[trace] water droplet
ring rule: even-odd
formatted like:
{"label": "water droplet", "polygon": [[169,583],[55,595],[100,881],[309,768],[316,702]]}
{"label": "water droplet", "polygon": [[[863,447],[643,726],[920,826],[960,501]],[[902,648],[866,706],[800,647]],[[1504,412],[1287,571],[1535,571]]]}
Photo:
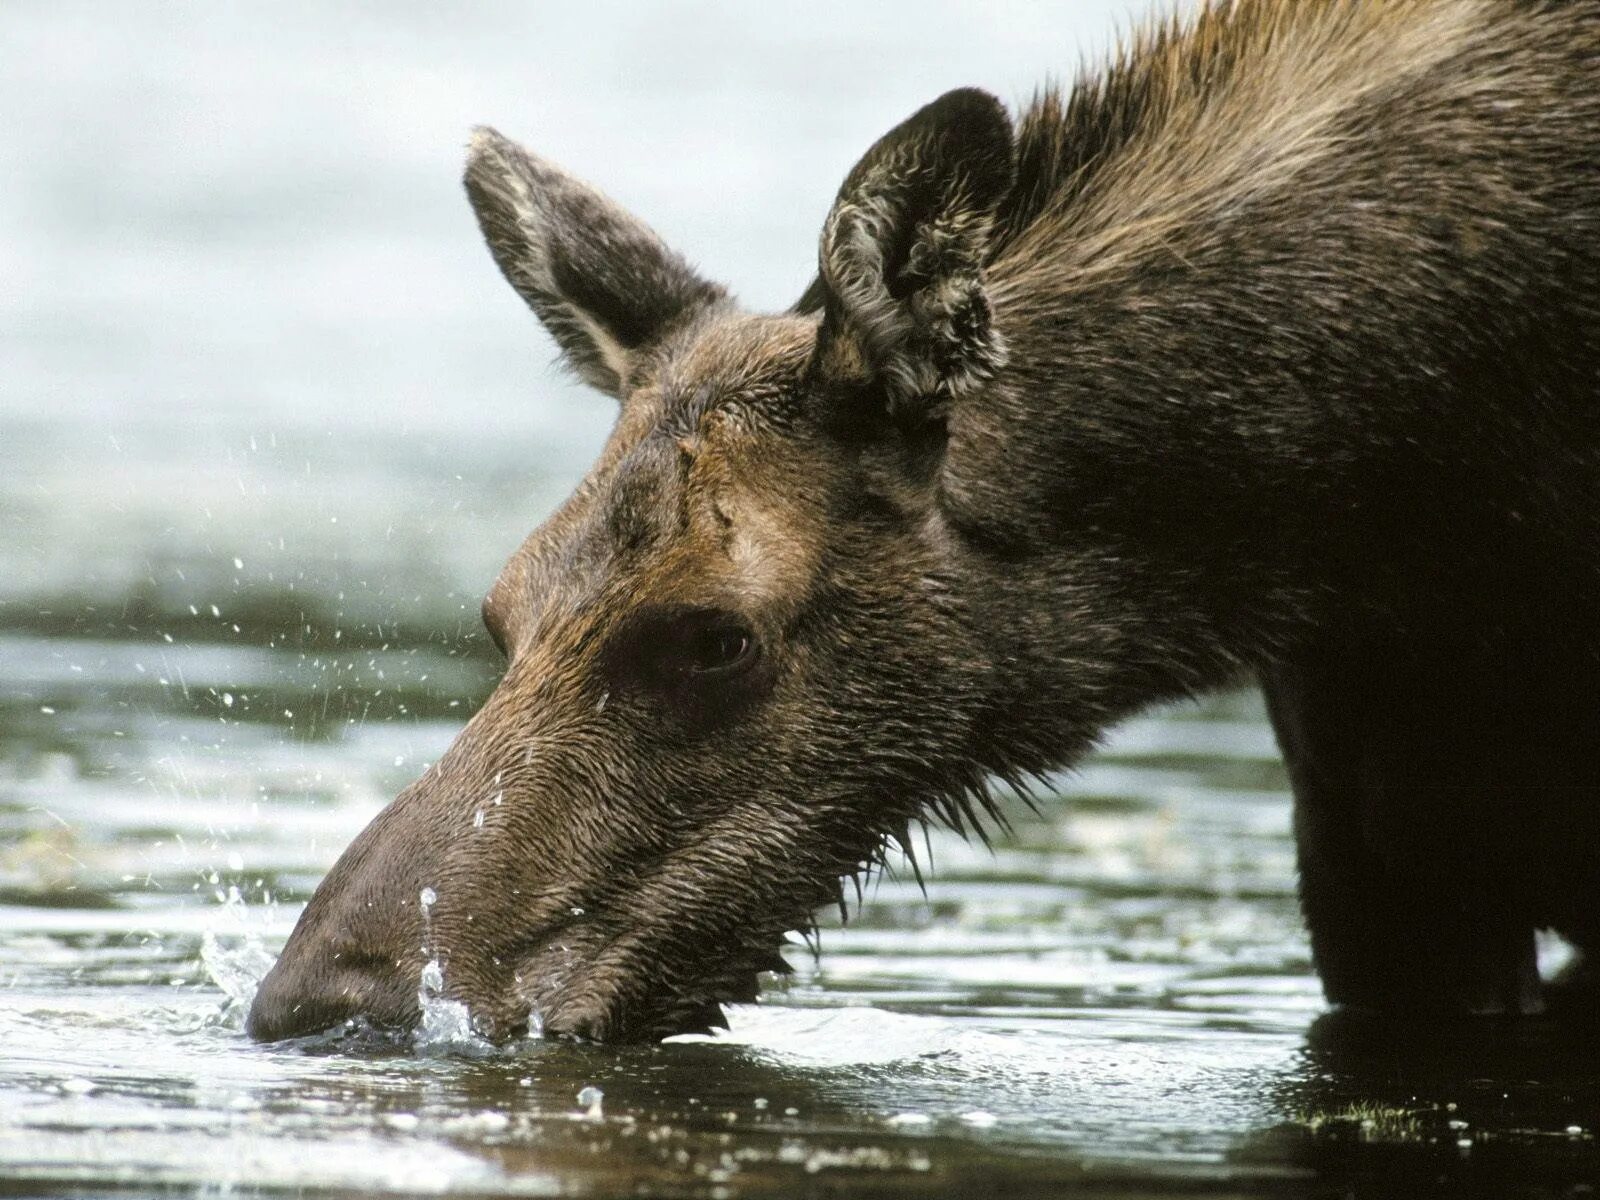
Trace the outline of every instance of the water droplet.
{"label": "water droplet", "polygon": [[425,911],[430,909],[437,902],[437,892],[431,887],[424,887],[421,891],[419,897],[419,902],[421,906]]}
{"label": "water droplet", "polygon": [[430,959],[423,967],[420,978],[420,991],[423,996],[429,999],[437,999],[443,992],[443,980],[442,967],[437,959]]}
{"label": "water droplet", "polygon": [[483,829],[485,818],[484,810],[480,808],[475,813],[472,826],[476,829]]}
{"label": "water droplet", "polygon": [[603,1115],[603,1091],[595,1086],[585,1086],[577,1095],[577,1103],[585,1109],[585,1116],[594,1119],[600,1119]]}
{"label": "water droplet", "polygon": [[432,958],[423,967],[419,981],[418,1004],[421,1011],[421,1020],[414,1035],[414,1044],[419,1050],[464,1052],[479,1056],[492,1050],[491,1045],[479,1035],[466,1004],[445,997],[442,965],[437,958]]}

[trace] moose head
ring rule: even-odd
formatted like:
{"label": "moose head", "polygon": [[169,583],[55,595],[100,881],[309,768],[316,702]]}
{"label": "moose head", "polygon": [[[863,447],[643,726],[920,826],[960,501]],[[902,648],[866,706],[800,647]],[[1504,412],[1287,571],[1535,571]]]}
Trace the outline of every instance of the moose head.
{"label": "moose head", "polygon": [[557,341],[568,367],[619,405],[614,431],[578,489],[513,555],[483,601],[483,621],[508,662],[502,681],[443,757],[371,823],[323,880],[252,1006],[248,1030],[265,1041],[317,1030],[356,1015],[398,1026],[417,1020],[419,972],[430,958],[486,1036],[505,1039],[527,1028],[602,1040],[650,1039],[718,1024],[721,1003],[753,998],[759,971],[784,968],[777,948],[922,818],[963,822],[988,803],[986,781],[1044,765],[1016,715],[1015,630],[997,630],[981,592],[1004,587],[1004,566],[952,517],[947,485],[953,420],[991,391],[1008,355],[985,276],[999,212],[1015,181],[1013,124],[993,96],[962,89],[931,103],[878,141],[848,175],[822,229],[818,278],[792,312],[752,315],[598,191],[487,128],[474,135],[464,183],[495,263]]}

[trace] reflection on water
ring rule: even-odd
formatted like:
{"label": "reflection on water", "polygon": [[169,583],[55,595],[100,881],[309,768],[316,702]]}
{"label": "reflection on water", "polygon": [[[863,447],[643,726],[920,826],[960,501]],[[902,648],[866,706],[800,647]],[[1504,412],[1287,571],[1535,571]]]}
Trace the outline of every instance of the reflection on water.
{"label": "reflection on water", "polygon": [[10,6],[0,13],[0,110],[18,116],[0,143],[0,238],[8,287],[0,295],[0,945],[0,1190],[323,1189],[532,1193],[1060,1194],[1379,1192],[1417,1195],[1453,1178],[1525,1194],[1572,1194],[1597,1173],[1600,1045],[1582,1028],[1379,1030],[1324,1020],[1296,911],[1285,780],[1257,701],[1241,694],[1135,721],[985,850],[936,833],[927,892],[901,875],[877,881],[848,930],[825,930],[820,958],[792,947],[795,976],[734,1013],[728,1035],[625,1050],[533,1041],[488,1055],[354,1036],[256,1048],[239,1033],[242,1005],[321,874],[375,810],[437,756],[492,682],[497,666],[476,622],[478,599],[505,554],[572,484],[610,413],[542,370],[548,351],[479,248],[454,178],[465,127],[490,119],[602,181],[760,305],[786,304],[809,274],[817,223],[841,174],[868,139],[943,87],[979,82],[1015,98],[1107,37],[1114,4],[1010,6],[1002,23],[978,5],[813,3],[801,17],[767,7],[579,6],[274,5],[270,21],[227,8],[127,11],[120,5]]}

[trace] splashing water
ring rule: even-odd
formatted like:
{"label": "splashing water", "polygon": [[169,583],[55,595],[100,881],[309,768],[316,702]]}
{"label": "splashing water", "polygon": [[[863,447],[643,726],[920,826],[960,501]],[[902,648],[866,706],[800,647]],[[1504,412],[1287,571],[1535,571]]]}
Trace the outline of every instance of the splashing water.
{"label": "splashing water", "polygon": [[493,1051],[492,1045],[480,1036],[474,1027],[469,1009],[464,1003],[448,998],[444,993],[443,967],[436,957],[428,961],[422,969],[418,994],[418,1002],[422,1016],[414,1037],[415,1047],[419,1050],[466,1051],[476,1053]]}
{"label": "splashing water", "polygon": [[418,895],[424,930],[424,951],[431,955],[421,970],[417,997],[421,1018],[414,1035],[413,1044],[419,1052],[467,1053],[474,1056],[495,1053],[495,1046],[477,1032],[468,1006],[446,996],[443,966],[432,945],[431,912],[438,899],[436,889],[425,886]]}
{"label": "splashing water", "polygon": [[588,1118],[598,1120],[604,1118],[603,1107],[604,1092],[599,1088],[591,1085],[581,1089],[577,1095],[577,1102],[585,1111],[584,1115]]}
{"label": "splashing water", "polygon": [[213,931],[203,933],[200,958],[211,979],[227,996],[223,1010],[225,1017],[242,1016],[249,1009],[261,980],[274,963],[274,958],[253,935],[235,946],[224,946]]}
{"label": "splashing water", "polygon": [[241,934],[229,935],[230,944],[225,945],[214,927],[203,932],[200,958],[211,979],[227,996],[218,1016],[226,1023],[240,1025],[249,1009],[261,980],[274,963],[274,956],[265,949],[257,933],[243,928],[247,919],[247,906],[237,886],[229,886],[223,904],[224,918],[241,930]]}

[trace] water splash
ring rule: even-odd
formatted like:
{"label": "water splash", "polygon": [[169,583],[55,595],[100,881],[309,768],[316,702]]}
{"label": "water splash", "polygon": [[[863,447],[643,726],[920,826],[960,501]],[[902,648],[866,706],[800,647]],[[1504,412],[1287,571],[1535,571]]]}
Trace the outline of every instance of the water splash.
{"label": "water splash", "polygon": [[414,1049],[424,1053],[463,1053],[474,1056],[496,1053],[494,1045],[479,1034],[466,1004],[446,996],[443,964],[433,946],[431,912],[438,899],[436,889],[424,886],[419,895],[419,906],[423,920],[424,952],[430,955],[421,972],[417,996],[421,1017],[413,1038]]}
{"label": "water splash", "polygon": [[230,1019],[236,1015],[240,1021],[251,1005],[260,982],[276,960],[253,935],[233,946],[224,946],[214,932],[203,933],[200,958],[211,980],[227,995],[222,1014]]}
{"label": "water splash", "polygon": [[258,933],[247,928],[248,907],[237,886],[229,885],[222,906],[223,919],[235,926],[236,932],[228,935],[228,945],[224,943],[216,928],[209,928],[202,934],[200,959],[212,982],[225,993],[226,999],[216,1015],[221,1022],[240,1029],[261,981],[275,961],[274,956],[264,948]]}
{"label": "water splash", "polygon": [[594,1120],[604,1119],[603,1106],[604,1093],[600,1088],[590,1085],[583,1088],[577,1093],[577,1102],[584,1110],[585,1117]]}
{"label": "water splash", "polygon": [[438,959],[433,957],[422,968],[417,1001],[422,1015],[414,1037],[414,1046],[420,1051],[465,1051],[476,1053],[492,1051],[493,1046],[478,1034],[466,1005],[445,995],[443,968]]}

